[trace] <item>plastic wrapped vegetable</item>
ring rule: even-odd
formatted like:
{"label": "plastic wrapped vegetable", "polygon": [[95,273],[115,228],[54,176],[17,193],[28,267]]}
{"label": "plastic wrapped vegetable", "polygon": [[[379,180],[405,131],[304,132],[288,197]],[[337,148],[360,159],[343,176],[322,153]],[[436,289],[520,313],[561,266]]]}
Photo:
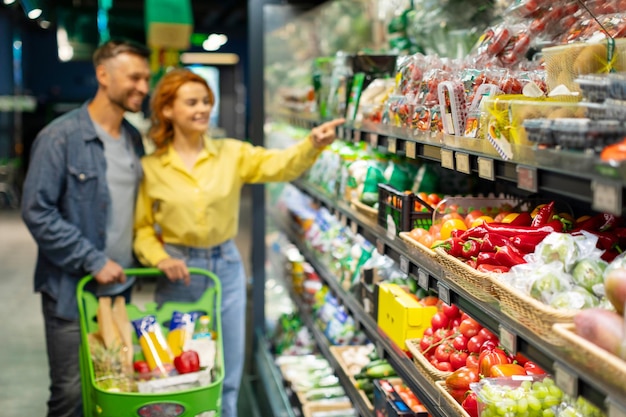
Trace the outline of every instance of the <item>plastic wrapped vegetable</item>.
{"label": "plastic wrapped vegetable", "polygon": [[601,259],[597,259],[588,258],[579,260],[575,265],[572,271],[573,282],[589,291],[593,291],[594,286],[604,282],[603,274],[608,264]]}

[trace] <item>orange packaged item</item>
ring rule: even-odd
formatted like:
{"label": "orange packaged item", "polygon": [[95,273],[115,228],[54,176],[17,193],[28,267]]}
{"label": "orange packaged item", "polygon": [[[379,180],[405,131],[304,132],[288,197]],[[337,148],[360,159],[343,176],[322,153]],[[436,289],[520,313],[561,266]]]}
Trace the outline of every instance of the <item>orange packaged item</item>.
{"label": "orange packaged item", "polygon": [[173,355],[163,335],[160,325],[157,321],[155,316],[150,315],[138,320],[132,322],[136,332],[145,359],[148,364],[151,371],[158,370],[166,376],[173,368]]}

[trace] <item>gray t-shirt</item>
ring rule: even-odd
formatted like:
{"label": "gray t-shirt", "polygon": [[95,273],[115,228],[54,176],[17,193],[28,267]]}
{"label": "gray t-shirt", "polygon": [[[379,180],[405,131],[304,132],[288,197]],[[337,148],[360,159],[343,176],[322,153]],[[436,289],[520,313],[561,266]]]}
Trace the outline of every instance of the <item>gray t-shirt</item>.
{"label": "gray t-shirt", "polygon": [[[111,206],[108,211],[109,215],[107,222],[105,254],[111,259],[125,268],[133,267],[132,245],[133,237],[134,208],[140,172],[137,168],[140,162],[133,150],[129,134],[123,128],[119,138],[115,138],[110,135],[97,123],[93,122],[96,131],[104,146],[105,159],[107,163],[106,178],[111,199]],[[115,284],[98,287],[98,295],[111,295],[119,293],[126,289],[135,281],[132,277],[124,284]]]}

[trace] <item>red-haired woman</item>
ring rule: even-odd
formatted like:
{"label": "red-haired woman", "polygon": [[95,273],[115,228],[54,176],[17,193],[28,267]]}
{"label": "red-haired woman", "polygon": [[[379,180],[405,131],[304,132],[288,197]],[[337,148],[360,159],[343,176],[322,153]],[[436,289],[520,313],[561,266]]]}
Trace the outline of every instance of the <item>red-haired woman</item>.
{"label": "red-haired woman", "polygon": [[222,417],[237,417],[236,404],[244,357],[246,279],[240,255],[232,239],[237,233],[241,189],[244,184],[294,180],[311,166],[323,148],[334,141],[336,127],[343,123],[343,119],[331,121],[314,128],[308,138],[285,150],[270,150],[235,139],[213,139],[207,134],[214,97],[210,88],[203,78],[186,69],[175,69],[163,76],[152,95],[152,124],[150,135],[157,147],[156,151],[142,160],[144,177],[140,187],[136,210],[134,250],[143,264],[160,268],[167,276],[157,279],[156,302],[176,301],[193,302],[207,289],[208,281],[198,276],[190,276],[187,268],[193,266],[210,270],[218,276],[222,285],[222,321],[225,369],[222,403]]}

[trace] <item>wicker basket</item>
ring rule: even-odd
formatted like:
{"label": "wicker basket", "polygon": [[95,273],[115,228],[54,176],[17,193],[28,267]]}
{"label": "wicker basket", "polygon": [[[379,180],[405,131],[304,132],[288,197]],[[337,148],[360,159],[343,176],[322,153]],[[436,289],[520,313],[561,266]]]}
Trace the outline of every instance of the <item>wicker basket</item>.
{"label": "wicker basket", "polygon": [[564,342],[562,338],[555,336],[553,329],[553,325],[557,323],[572,323],[577,310],[560,310],[549,306],[516,289],[504,282],[494,277],[490,277],[495,292],[500,304],[501,311],[539,336],[547,342],[557,346],[562,346]]}
{"label": "wicker basket", "polygon": [[[353,376],[353,375],[349,370],[347,364],[344,362],[342,354],[345,350],[354,348],[354,346],[330,346],[330,351],[342,369],[343,372],[348,376],[351,383],[356,387],[356,381]],[[373,405],[363,390],[358,390],[359,394],[369,410],[375,410]]]}
{"label": "wicker basket", "polygon": [[569,354],[567,359],[570,359],[583,369],[602,377],[610,383],[615,386],[625,390],[624,383],[626,380],[626,361],[625,361],[576,334],[574,324],[568,324],[558,323],[553,326],[553,330],[556,335],[562,339],[562,343]]}
{"label": "wicker basket", "polygon": [[436,259],[437,256],[434,250],[431,249],[419,242],[412,238],[409,232],[401,232],[399,235],[401,239],[411,245],[411,247],[417,249],[421,253],[431,258]]}
{"label": "wicker basket", "polygon": [[492,285],[493,281],[488,274],[480,272],[466,264],[460,260],[450,255],[442,248],[435,249],[438,259],[443,271],[447,278],[455,282],[474,297],[481,301],[490,302],[497,298]]}
{"label": "wicker basket", "polygon": [[378,217],[378,210],[367,205],[355,199],[351,201],[351,203],[355,210],[365,216],[375,224],[376,224]]}
{"label": "wicker basket", "polygon": [[424,372],[421,373],[425,374],[430,381],[434,382],[446,379],[452,372],[445,372],[441,371],[432,365],[424,356],[421,352],[419,348],[420,343],[421,339],[407,339],[406,344],[407,348],[412,355],[413,361],[418,368]]}
{"label": "wicker basket", "polygon": [[447,389],[444,381],[436,381],[435,385],[437,389],[440,393],[442,399],[452,407],[453,407],[458,414],[458,416],[467,417],[471,417],[462,407],[452,396]]}

